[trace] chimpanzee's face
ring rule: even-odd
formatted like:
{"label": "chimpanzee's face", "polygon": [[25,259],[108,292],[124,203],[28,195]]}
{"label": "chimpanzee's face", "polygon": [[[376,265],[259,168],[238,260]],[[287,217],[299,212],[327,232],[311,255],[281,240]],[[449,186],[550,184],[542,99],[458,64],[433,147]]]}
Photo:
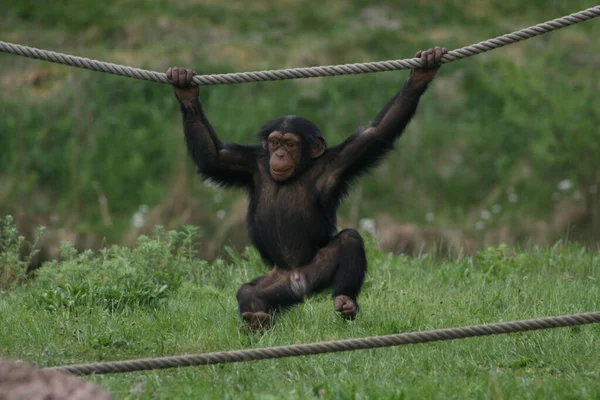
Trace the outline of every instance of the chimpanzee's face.
{"label": "chimpanzee's face", "polygon": [[302,154],[301,140],[299,136],[293,133],[282,133],[278,131],[272,131],[267,138],[267,146],[269,153],[269,161],[270,173],[274,180],[279,182],[283,182],[293,176],[300,166]]}

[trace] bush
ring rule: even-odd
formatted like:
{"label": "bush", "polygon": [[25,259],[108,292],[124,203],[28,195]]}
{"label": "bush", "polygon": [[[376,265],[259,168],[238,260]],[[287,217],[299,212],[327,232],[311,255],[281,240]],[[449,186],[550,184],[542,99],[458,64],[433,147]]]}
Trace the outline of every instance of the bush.
{"label": "bush", "polygon": [[71,243],[64,243],[60,250],[61,260],[46,263],[40,269],[34,284],[34,306],[40,306],[49,311],[56,311],[63,308],[74,310],[81,308],[101,307],[112,312],[128,308],[143,307],[156,307],[173,292],[177,291],[184,279],[193,273],[194,246],[198,228],[187,226],[180,231],[166,231],[160,226],[155,229],[153,237],[139,236],[136,247],[131,249],[119,246],[114,246],[100,250],[99,254],[95,254],[91,251],[78,252]]}
{"label": "bush", "polygon": [[35,239],[34,243],[30,247],[30,251],[24,258],[20,255],[27,250],[28,244],[23,236],[20,235],[14,223],[12,216],[8,215],[4,219],[0,221],[0,290],[6,290],[15,285],[24,281],[26,277],[27,267],[31,260],[38,252],[37,245],[43,234],[45,228],[41,227],[36,230]]}

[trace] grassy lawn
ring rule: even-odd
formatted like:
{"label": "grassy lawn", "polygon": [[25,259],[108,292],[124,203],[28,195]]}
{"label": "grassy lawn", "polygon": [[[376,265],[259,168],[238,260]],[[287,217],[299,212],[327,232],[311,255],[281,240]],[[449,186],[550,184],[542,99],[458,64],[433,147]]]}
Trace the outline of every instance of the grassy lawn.
{"label": "grassy lawn", "polygon": [[[0,296],[0,345],[3,357],[20,357],[41,366],[231,350],[369,336],[576,313],[600,309],[600,256],[575,245],[562,245],[525,252],[507,248],[487,248],[474,257],[453,261],[389,256],[369,248],[370,271],[361,299],[361,311],[355,322],[342,321],[334,312],[328,294],[319,295],[279,317],[273,329],[259,334],[246,334],[237,316],[235,293],[240,285],[265,271],[254,250],[232,255],[234,263],[219,261],[209,264],[198,260],[189,246],[194,237],[191,229],[177,233],[160,231],[152,238],[142,237],[134,249],[114,247],[95,255],[75,252],[69,245],[62,246],[63,261],[43,265],[36,280],[8,289]],[[87,377],[101,384],[118,398],[337,398],[597,398],[600,394],[600,324],[502,336],[276,360]]]}

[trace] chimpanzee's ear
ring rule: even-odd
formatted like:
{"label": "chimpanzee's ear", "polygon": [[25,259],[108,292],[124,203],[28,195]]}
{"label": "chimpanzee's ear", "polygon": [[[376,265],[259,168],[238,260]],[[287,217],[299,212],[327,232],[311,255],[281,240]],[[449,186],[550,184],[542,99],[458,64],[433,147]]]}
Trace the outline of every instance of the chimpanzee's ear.
{"label": "chimpanzee's ear", "polygon": [[266,140],[262,140],[262,145],[263,149],[266,149],[264,150],[268,149],[268,144]]}
{"label": "chimpanzee's ear", "polygon": [[311,155],[312,159],[320,157],[324,153],[326,149],[326,145],[325,141],[323,137],[318,137],[318,140],[313,143],[311,147]]}

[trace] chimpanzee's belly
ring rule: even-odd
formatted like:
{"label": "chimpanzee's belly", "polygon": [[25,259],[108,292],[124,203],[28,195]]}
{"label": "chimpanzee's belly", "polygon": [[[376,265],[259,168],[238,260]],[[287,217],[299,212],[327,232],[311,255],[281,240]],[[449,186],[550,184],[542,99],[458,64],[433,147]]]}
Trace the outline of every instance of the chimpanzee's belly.
{"label": "chimpanzee's belly", "polygon": [[274,185],[273,187],[262,188],[254,210],[250,209],[249,221],[254,231],[251,235],[256,246],[264,251],[270,260],[274,262],[279,268],[290,268],[305,265],[313,259],[318,249],[326,245],[330,241],[335,229],[335,218],[327,216],[320,208],[314,198],[302,185],[284,185],[278,187]]}

